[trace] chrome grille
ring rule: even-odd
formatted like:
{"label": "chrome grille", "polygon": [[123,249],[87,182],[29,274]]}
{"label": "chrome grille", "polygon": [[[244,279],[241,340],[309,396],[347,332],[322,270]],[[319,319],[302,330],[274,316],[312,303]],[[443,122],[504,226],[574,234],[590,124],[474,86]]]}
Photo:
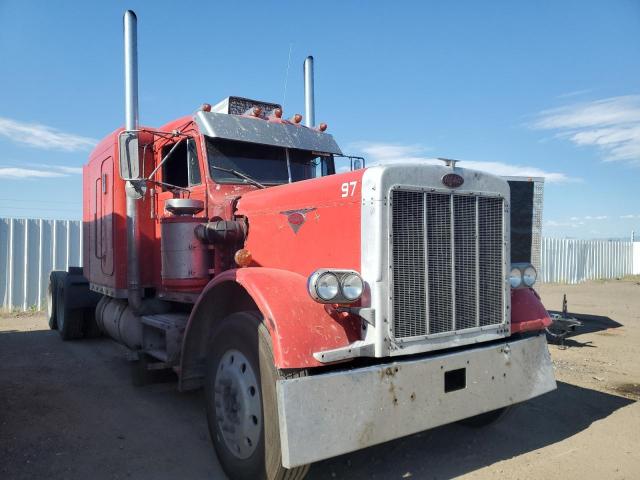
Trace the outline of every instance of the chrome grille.
{"label": "chrome grille", "polygon": [[392,280],[393,334],[395,339],[454,332],[482,326],[502,324],[503,318],[503,199],[496,197],[462,195],[394,189],[391,196],[392,202]]}

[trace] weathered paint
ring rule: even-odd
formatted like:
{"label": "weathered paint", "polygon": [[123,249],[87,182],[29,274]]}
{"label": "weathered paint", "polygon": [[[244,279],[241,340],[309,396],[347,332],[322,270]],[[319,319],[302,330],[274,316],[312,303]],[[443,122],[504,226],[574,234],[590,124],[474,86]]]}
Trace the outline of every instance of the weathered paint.
{"label": "weathered paint", "polygon": [[549,326],[552,321],[539,296],[533,289],[525,288],[511,290],[511,333],[517,333],[529,331],[541,330]]}
{"label": "weathered paint", "polygon": [[313,353],[321,350],[335,348],[346,345],[360,338],[360,319],[335,312],[328,306],[320,304],[312,300],[306,290],[307,278],[294,272],[270,268],[247,267],[239,269],[229,270],[215,277],[206,287],[192,311],[185,333],[185,345],[190,341],[189,337],[201,303],[215,288],[226,282],[236,282],[242,286],[254,300],[263,317],[272,339],[275,365],[279,368],[306,368],[323,365],[313,358]]}
{"label": "weathered paint", "polygon": [[[237,214],[248,218],[249,232],[245,245],[252,255],[254,265],[288,270],[306,276],[319,268],[331,268],[360,270],[361,227],[361,181],[364,170],[351,172],[303,181],[248,193],[239,200]],[[304,217],[295,219],[299,224],[292,228],[292,212]],[[346,183],[348,187],[345,195],[343,187]]]}

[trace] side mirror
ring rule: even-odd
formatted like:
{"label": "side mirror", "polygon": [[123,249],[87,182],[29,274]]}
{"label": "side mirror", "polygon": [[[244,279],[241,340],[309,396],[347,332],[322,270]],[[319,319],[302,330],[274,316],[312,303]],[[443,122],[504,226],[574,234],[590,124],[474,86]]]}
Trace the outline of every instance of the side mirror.
{"label": "side mirror", "polygon": [[119,154],[119,173],[121,178],[125,180],[140,178],[139,145],[137,133],[133,132],[124,131],[120,133],[118,138]]}
{"label": "side mirror", "polygon": [[352,161],[351,170],[357,170],[362,168],[362,163],[361,159],[355,158]]}

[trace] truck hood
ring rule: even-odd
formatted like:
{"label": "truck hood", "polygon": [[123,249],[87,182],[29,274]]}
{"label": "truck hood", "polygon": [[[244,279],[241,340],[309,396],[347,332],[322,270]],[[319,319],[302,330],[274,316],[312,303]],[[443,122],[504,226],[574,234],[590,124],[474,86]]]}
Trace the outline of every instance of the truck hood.
{"label": "truck hood", "polygon": [[238,201],[236,214],[246,218],[249,226],[245,247],[251,252],[254,265],[290,270],[306,276],[319,268],[345,268],[359,270],[361,255],[361,183],[365,169],[293,183],[246,193]]}

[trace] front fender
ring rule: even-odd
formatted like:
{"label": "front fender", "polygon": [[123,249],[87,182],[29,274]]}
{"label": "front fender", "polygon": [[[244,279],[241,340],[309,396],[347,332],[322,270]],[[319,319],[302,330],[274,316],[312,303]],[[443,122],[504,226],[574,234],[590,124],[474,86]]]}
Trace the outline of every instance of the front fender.
{"label": "front fender", "polygon": [[[215,317],[217,312],[211,312],[212,315],[202,315],[202,310],[210,308],[211,297],[215,296],[220,287],[231,282],[241,286],[251,298],[262,315],[266,326],[271,336],[275,365],[282,369],[315,367],[323,365],[312,356],[314,352],[342,347],[360,338],[360,321],[353,317],[331,312],[326,306],[313,301],[307,291],[307,278],[294,272],[270,268],[250,267],[226,271],[212,280],[203,291],[191,314],[185,333],[183,349],[188,348],[190,331],[194,330],[192,324],[199,321],[204,317]],[[244,307],[240,305],[229,305],[226,311],[227,315]]]}
{"label": "front fender", "polygon": [[511,290],[511,333],[513,334],[527,331],[542,330],[550,325],[552,321],[539,296],[533,289],[529,288],[522,288]]}

